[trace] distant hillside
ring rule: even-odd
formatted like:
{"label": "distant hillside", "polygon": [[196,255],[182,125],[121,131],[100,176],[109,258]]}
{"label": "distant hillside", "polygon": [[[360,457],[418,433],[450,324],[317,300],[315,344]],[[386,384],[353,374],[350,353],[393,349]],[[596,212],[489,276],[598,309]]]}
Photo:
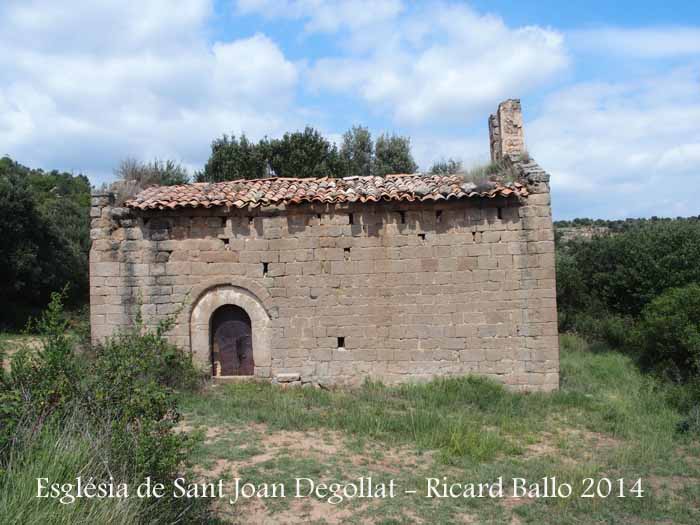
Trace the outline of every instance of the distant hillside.
{"label": "distant hillside", "polygon": [[556,240],[565,242],[574,239],[589,239],[595,236],[609,234],[615,234],[654,224],[684,222],[700,224],[700,214],[699,216],[668,218],[657,217],[645,218],[633,218],[614,220],[579,218],[571,220],[554,221],[555,235]]}

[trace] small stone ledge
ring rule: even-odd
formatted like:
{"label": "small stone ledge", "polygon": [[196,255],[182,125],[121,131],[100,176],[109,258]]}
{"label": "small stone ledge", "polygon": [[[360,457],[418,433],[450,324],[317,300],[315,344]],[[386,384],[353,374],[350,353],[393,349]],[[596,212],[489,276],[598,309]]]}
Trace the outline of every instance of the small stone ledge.
{"label": "small stone ledge", "polygon": [[277,373],[272,380],[272,384],[284,388],[322,388],[319,384],[310,380],[302,378],[300,373]]}
{"label": "small stone ledge", "polygon": [[300,373],[280,373],[275,375],[274,382],[283,383],[289,383],[293,382],[300,381]]}
{"label": "small stone ledge", "polygon": [[212,380],[214,384],[228,384],[233,383],[256,382],[260,382],[265,380],[261,378],[253,375],[240,375],[238,376],[212,376]]}

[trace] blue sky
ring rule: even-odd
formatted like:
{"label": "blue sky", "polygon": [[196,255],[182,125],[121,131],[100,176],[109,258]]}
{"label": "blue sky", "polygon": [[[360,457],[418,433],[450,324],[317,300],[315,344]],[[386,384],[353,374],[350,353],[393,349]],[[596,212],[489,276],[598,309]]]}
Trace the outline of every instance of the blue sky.
{"label": "blue sky", "polygon": [[29,166],[86,173],[95,184],[111,180],[120,158],[174,158],[196,171],[207,159],[210,141],[223,133],[247,133],[250,137],[273,136],[311,124],[336,141],[353,124],[367,125],[373,133],[395,132],[411,136],[416,161],[425,170],[436,160],[453,156],[469,166],[488,161],[487,118],[501,100],[515,96],[523,102],[526,142],[531,153],[551,174],[555,218],[700,215],[700,5],[696,2],[580,2],[480,0],[474,2],[386,0],[140,0],[2,1],[0,12],[0,151]]}

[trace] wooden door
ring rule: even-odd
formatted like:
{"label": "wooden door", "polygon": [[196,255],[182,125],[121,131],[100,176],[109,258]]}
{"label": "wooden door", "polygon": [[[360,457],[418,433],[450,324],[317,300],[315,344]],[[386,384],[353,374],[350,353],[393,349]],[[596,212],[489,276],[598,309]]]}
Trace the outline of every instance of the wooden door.
{"label": "wooden door", "polygon": [[[254,375],[254,363],[252,345],[252,332],[250,318],[244,310],[236,306],[226,305],[216,310],[212,318],[212,355],[213,367],[218,360],[220,368],[220,375],[224,376],[243,375]],[[212,372],[216,374],[215,367]]]}

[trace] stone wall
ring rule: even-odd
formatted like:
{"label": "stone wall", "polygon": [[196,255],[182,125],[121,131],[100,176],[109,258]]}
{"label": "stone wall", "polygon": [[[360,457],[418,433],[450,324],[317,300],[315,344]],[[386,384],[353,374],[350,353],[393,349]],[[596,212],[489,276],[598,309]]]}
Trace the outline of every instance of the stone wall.
{"label": "stone wall", "polygon": [[488,120],[491,152],[491,158],[492,162],[500,162],[505,158],[511,156],[519,156],[525,152],[525,148],[522,113],[520,99],[509,99],[499,104],[496,114],[490,115]]}
{"label": "stone wall", "polygon": [[253,323],[256,375],[273,378],[280,373],[299,373],[303,382],[355,384],[369,376],[389,383],[471,373],[492,377],[518,390],[552,390],[558,387],[559,363],[555,296],[554,249],[548,185],[539,181],[524,201],[479,198],[437,203],[384,203],[353,205],[298,205],[250,210],[203,209],[172,211],[135,212],[112,206],[109,195],[94,195],[90,262],[92,338],[97,341],[132,322],[136,307],[151,324],[172,314],[179,320],[171,335],[174,342],[189,350],[203,367],[209,367],[208,321],[217,304],[237,304],[248,311]]}

